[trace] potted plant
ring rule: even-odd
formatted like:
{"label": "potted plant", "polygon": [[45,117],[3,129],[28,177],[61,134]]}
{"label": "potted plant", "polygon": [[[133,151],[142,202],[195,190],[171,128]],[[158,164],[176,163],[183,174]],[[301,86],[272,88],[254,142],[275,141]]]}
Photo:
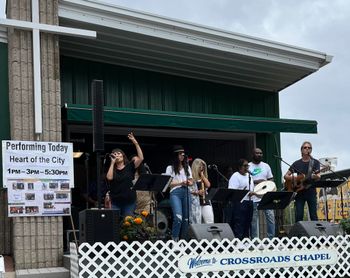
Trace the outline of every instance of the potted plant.
{"label": "potted plant", "polygon": [[150,215],[147,211],[142,211],[141,213],[134,216],[126,216],[121,224],[120,234],[121,236],[121,240],[128,241],[135,241],[135,240],[143,242],[143,241],[150,240],[152,241],[157,239],[157,231],[155,227],[151,223],[153,222],[148,219]]}

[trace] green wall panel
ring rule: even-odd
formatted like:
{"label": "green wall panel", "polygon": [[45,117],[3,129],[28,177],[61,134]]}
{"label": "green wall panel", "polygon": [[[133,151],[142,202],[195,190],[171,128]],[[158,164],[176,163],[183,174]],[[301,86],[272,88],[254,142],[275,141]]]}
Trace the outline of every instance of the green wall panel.
{"label": "green wall panel", "polygon": [[278,94],[259,91],[186,78],[106,64],[81,60],[62,56],[61,61],[62,103],[77,104],[91,104],[91,97],[89,85],[93,79],[100,79],[104,80],[105,105],[113,107],[182,112],[204,113],[245,116],[270,117],[274,118],[279,117],[278,104]]}

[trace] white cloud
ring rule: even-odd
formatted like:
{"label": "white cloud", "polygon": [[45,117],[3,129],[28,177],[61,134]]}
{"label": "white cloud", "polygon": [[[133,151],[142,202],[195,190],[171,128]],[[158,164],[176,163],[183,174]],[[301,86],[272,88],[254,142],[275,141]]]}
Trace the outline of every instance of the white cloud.
{"label": "white cloud", "polygon": [[175,1],[163,0],[126,0],[110,1],[104,0],[115,4],[178,19],[254,36],[321,51],[334,56],[333,62],[312,75],[284,90],[280,94],[281,117],[303,119],[317,120],[319,133],[315,135],[305,134],[282,134],[282,155],[285,160],[291,162],[300,157],[300,144],[305,140],[313,141],[315,157],[338,156],[338,169],[350,168],[350,150],[348,146],[347,131],[347,124],[349,113],[350,96],[349,92],[350,84],[350,71],[349,67],[350,55],[347,47],[350,43],[350,0],[305,0],[301,1],[289,0],[253,0],[249,1],[243,0],[194,0],[190,1],[182,0]]}

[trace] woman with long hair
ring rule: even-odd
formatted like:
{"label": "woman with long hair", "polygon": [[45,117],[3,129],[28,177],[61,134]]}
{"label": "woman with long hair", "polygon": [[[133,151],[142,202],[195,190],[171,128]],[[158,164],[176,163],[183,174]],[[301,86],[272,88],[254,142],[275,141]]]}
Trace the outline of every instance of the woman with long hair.
{"label": "woman with long hair", "polygon": [[184,148],[181,146],[174,146],[173,151],[173,156],[171,165],[167,166],[166,170],[166,174],[173,177],[172,181],[170,184],[170,202],[173,214],[172,235],[172,239],[176,241],[180,239],[187,239],[189,223],[189,211],[190,195],[189,188],[193,183],[191,168],[189,167],[187,158],[185,156]]}
{"label": "woman with long hair", "polygon": [[133,185],[133,180],[135,176],[135,169],[139,167],[144,158],[142,150],[140,146],[132,133],[128,133],[128,138],[134,145],[138,154],[130,161],[128,160],[125,154],[121,149],[117,148],[112,150],[111,156],[111,163],[107,173],[106,177],[110,182],[110,193],[109,193],[112,203],[112,209],[119,209],[121,217],[134,214],[136,199],[136,192],[131,189]]}
{"label": "woman with long hair", "polygon": [[211,185],[210,181],[208,180],[207,165],[204,160],[198,158],[193,161],[192,166],[192,172],[194,183],[190,188],[191,192],[191,216],[192,223],[214,223],[214,215],[210,200],[208,200],[207,196],[208,192],[207,191]]}

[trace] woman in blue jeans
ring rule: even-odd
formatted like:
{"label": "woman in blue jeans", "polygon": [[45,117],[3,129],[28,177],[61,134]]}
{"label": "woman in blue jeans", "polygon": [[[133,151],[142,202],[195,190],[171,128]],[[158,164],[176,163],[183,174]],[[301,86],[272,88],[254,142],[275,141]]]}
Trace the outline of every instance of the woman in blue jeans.
{"label": "woman in blue jeans", "polygon": [[173,214],[172,235],[172,239],[176,241],[180,239],[187,239],[189,223],[189,216],[190,194],[188,186],[192,186],[193,182],[191,168],[189,167],[187,158],[185,156],[184,148],[181,146],[174,146],[172,164],[166,168],[166,174],[172,176],[173,179],[170,185],[170,202]]}
{"label": "woman in blue jeans", "polygon": [[130,163],[125,154],[122,150],[117,148],[112,151],[111,156],[111,163],[107,173],[106,177],[110,182],[110,193],[109,193],[112,203],[112,209],[119,209],[122,218],[129,215],[133,215],[136,205],[136,191],[131,189],[133,185],[133,180],[135,176],[135,169],[139,167],[143,160],[143,154],[142,150],[137,141],[131,132],[128,136],[129,140],[133,143],[136,149],[137,154]]}

